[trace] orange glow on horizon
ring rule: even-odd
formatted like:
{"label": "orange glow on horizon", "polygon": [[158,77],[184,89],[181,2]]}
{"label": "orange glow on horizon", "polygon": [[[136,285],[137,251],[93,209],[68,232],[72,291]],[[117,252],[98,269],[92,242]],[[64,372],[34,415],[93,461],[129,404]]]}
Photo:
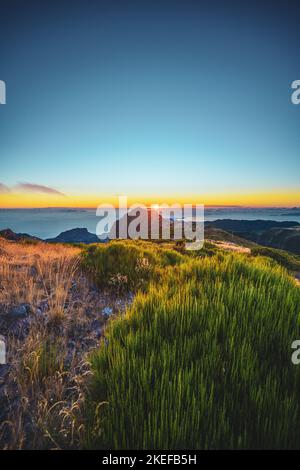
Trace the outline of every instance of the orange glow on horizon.
{"label": "orange glow on horizon", "polygon": [[[224,193],[207,193],[204,195],[185,193],[187,194],[150,195],[128,195],[128,205],[139,203],[148,206],[155,204],[171,204],[175,203],[184,204],[203,204],[209,206],[226,206],[231,205],[258,207],[291,207],[300,205],[300,190],[281,190],[276,191],[264,192]],[[95,208],[101,204],[111,204],[118,207],[118,195],[98,194],[91,194],[71,195],[64,197],[40,193],[11,193],[0,194],[0,208],[35,208],[58,207],[81,208]]]}

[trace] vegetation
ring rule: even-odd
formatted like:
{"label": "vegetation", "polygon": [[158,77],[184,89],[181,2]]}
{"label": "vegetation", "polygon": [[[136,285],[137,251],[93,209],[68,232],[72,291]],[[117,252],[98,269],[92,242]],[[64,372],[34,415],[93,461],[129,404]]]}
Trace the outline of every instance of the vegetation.
{"label": "vegetation", "polygon": [[[90,274],[99,287],[117,287],[117,291],[129,289],[135,291],[148,285],[149,281],[155,277],[158,278],[160,268],[170,265],[176,265],[184,260],[183,255],[162,245],[148,243],[141,241],[129,241],[114,241],[107,244],[99,244],[91,245],[82,253],[82,265]],[[118,285],[123,284],[123,288]]]}
{"label": "vegetation", "polygon": [[[17,241],[10,241],[0,238],[0,331],[5,337],[7,345],[7,365],[0,365],[0,449],[53,449],[82,447],[83,428],[84,424],[83,407],[86,378],[89,373],[85,353],[98,343],[90,331],[90,324],[94,318],[89,319],[85,313],[87,308],[100,310],[98,306],[90,296],[88,286],[78,269],[78,257],[80,250],[74,247]],[[25,317],[14,317],[9,314],[10,310],[26,304],[27,313]],[[84,344],[86,336],[90,345]]]}
{"label": "vegetation", "polygon": [[263,258],[221,253],[204,259],[189,259],[173,268],[165,267],[163,282],[152,282],[146,294],[139,293],[125,317],[114,320],[108,325],[100,350],[92,355],[93,378],[89,407],[90,419],[87,436],[88,445],[92,447],[123,449],[138,448],[154,449],[229,448],[299,448],[300,442],[299,422],[300,418],[300,369],[291,364],[291,344],[299,335],[300,290],[282,268]]}
{"label": "vegetation", "polygon": [[[4,240],[0,239],[0,329],[8,341],[8,368],[4,369],[5,385],[0,381],[0,447],[8,449],[25,448],[146,448],[150,449],[233,448],[300,448],[300,368],[291,364],[291,344],[300,334],[300,291],[289,272],[298,270],[299,258],[278,250],[253,246],[244,254],[226,251],[226,243],[206,242],[202,251],[186,252],[183,241],[160,243],[137,241],[122,241],[84,246],[53,245]],[[9,320],[9,309],[25,305],[28,312],[25,318]],[[128,308],[123,315],[113,315],[121,311],[120,302]],[[112,314],[103,330],[105,319]]]}
{"label": "vegetation", "polygon": [[238,245],[251,248],[257,246],[256,243],[245,238],[240,237],[230,231],[226,231],[219,228],[209,226],[205,226],[205,239],[220,242],[227,242],[234,243]]}
{"label": "vegetation", "polygon": [[251,249],[251,253],[255,256],[264,256],[272,259],[287,269],[291,271],[300,272],[300,256],[291,253],[286,251],[274,248],[264,247],[260,247],[258,246]]}

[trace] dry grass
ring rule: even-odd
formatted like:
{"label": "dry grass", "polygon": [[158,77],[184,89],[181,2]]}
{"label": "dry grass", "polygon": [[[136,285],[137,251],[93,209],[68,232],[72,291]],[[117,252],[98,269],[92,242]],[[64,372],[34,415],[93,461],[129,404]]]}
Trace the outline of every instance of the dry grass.
{"label": "dry grass", "polygon": [[[89,365],[86,361],[86,353],[92,348],[97,346],[98,341],[90,327],[90,323],[95,317],[89,318],[86,314],[87,307],[101,313],[101,300],[91,299],[89,282],[80,271],[78,263],[80,249],[61,245],[15,243],[0,238],[0,329],[6,338],[8,349],[8,368],[4,376],[0,377],[0,448],[7,449],[46,448],[55,449],[80,447],[84,428],[82,409],[84,398],[86,378],[89,374]],[[27,318],[9,322],[6,315],[10,307],[28,303],[31,313]]]}
{"label": "dry grass", "polygon": [[32,244],[11,242],[0,238],[0,303],[13,305],[12,304],[28,303],[32,305],[37,305],[44,300],[49,302],[51,313],[54,317],[61,315],[66,299],[67,295],[76,271],[80,249],[61,245],[49,245],[42,243]]}
{"label": "dry grass", "polygon": [[242,246],[231,242],[219,241],[208,240],[209,242],[218,247],[226,251],[230,251],[240,253],[244,253],[249,254],[251,253],[251,249],[248,247]]}
{"label": "dry grass", "polygon": [[47,328],[40,328],[36,322],[29,336],[21,345],[17,340],[14,345],[12,339],[10,343],[10,381],[7,388],[7,414],[0,427],[0,441],[2,449],[57,449],[79,447],[84,429],[84,420],[82,414],[85,386],[85,379],[89,371],[89,364],[85,363],[74,355],[71,359],[69,364],[65,364],[67,349],[66,337],[60,336],[57,340]]}

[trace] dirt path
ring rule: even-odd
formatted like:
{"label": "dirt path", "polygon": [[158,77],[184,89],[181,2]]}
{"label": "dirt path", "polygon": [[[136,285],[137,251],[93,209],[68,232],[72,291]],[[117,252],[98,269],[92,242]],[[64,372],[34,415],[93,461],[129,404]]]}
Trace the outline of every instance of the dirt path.
{"label": "dirt path", "polygon": [[219,242],[211,240],[207,240],[211,243],[218,247],[223,249],[227,251],[231,251],[241,253],[246,253],[250,254],[251,253],[251,249],[250,248],[234,244],[235,243],[227,242]]}

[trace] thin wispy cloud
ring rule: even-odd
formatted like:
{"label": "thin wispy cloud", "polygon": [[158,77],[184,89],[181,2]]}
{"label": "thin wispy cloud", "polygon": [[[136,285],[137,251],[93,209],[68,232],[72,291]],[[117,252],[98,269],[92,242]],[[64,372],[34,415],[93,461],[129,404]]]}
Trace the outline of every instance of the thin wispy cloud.
{"label": "thin wispy cloud", "polygon": [[35,193],[41,193],[57,195],[64,197],[66,197],[67,196],[63,193],[53,188],[47,186],[36,184],[25,182],[19,182],[15,187],[15,189],[28,192]]}
{"label": "thin wispy cloud", "polygon": [[10,188],[4,184],[2,183],[0,183],[0,194],[8,193],[10,192]]}

